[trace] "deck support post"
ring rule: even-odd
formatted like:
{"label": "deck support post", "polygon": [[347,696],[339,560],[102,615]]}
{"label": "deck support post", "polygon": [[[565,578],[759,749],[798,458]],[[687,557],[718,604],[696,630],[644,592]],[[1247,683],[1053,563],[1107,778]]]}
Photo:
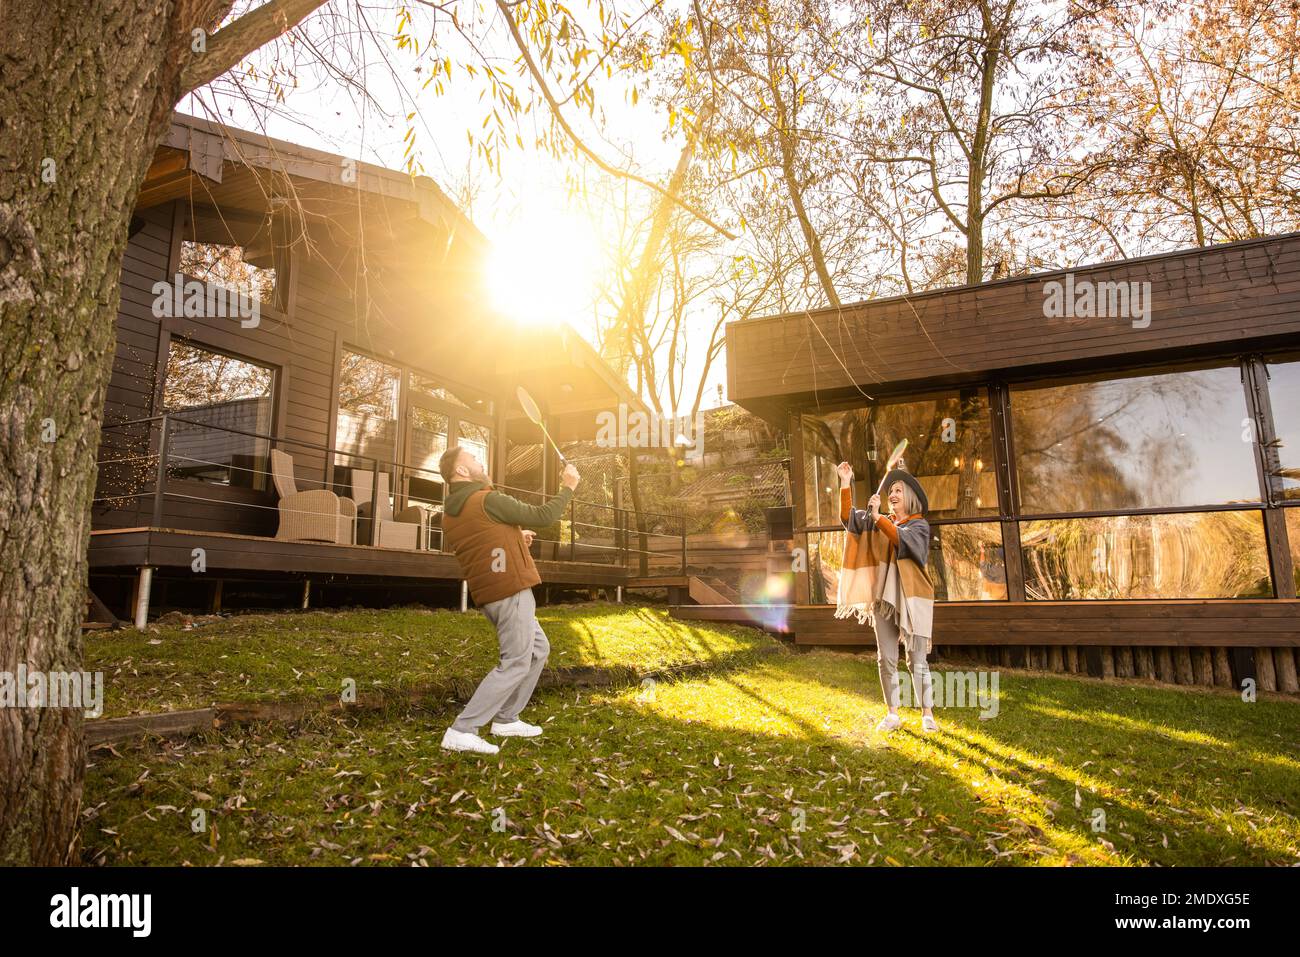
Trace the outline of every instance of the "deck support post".
{"label": "deck support post", "polygon": [[1241,692],[1245,681],[1250,680],[1256,687],[1257,692],[1259,683],[1256,662],[1255,649],[1251,647],[1235,646],[1231,650],[1230,663],[1233,683],[1236,691]]}
{"label": "deck support post", "polygon": [[214,582],[213,590],[210,607],[210,614],[217,614],[221,613],[223,593],[223,579],[218,578]]}
{"label": "deck support post", "polygon": [[301,609],[306,611],[309,607],[309,605],[311,586],[311,582],[310,578],[303,579],[303,584],[301,602]]}
{"label": "deck support post", "polygon": [[623,585],[616,585],[616,603],[623,604]]}
{"label": "deck support post", "polygon": [[153,571],[152,566],[140,566],[135,590],[134,615],[134,627],[138,630],[146,629],[150,599]]}
{"label": "deck support post", "polygon": [[468,581],[461,581],[460,606],[460,612],[467,612],[468,608]]}

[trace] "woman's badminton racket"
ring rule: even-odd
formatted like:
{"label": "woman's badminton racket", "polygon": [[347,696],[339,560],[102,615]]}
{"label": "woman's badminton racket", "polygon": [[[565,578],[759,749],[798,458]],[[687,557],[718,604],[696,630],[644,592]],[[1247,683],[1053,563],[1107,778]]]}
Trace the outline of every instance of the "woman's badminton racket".
{"label": "woman's badminton racket", "polygon": [[516,396],[527,417],[542,430],[544,436],[554,449],[562,465],[568,465],[568,461],[548,433],[542,419],[539,407],[525,388],[521,385],[517,387]]}
{"label": "woman's badminton racket", "polygon": [[909,441],[907,438],[903,438],[895,445],[886,461],[884,472],[880,485],[876,494],[883,495],[885,479],[901,459],[908,445]]}

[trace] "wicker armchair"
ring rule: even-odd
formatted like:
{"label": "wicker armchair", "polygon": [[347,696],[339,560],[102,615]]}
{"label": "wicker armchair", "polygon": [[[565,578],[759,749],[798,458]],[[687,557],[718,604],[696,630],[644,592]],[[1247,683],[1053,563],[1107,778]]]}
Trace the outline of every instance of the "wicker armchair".
{"label": "wicker armchair", "polygon": [[275,538],[280,540],[321,541],[339,544],[354,544],[356,535],[356,506],[352,501],[326,489],[297,491],[292,456],[276,448],[270,452],[273,481],[279,497],[279,523]]}
{"label": "wicker armchair", "polygon": [[[379,471],[378,476],[377,510],[378,514],[378,532],[373,541],[380,547],[415,549],[424,548],[424,523],[422,510],[415,506],[409,506],[402,509],[400,514],[395,516],[389,490],[389,476],[387,472]],[[375,472],[357,470],[353,472],[353,499],[358,515],[362,518],[370,518],[371,499]]]}

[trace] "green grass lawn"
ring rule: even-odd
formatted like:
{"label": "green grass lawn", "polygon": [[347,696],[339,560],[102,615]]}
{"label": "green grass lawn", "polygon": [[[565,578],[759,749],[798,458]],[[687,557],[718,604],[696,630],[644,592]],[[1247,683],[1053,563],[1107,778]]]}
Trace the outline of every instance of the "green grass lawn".
{"label": "green grass lawn", "polygon": [[[105,672],[105,718],[207,707],[218,702],[262,702],[339,697],[344,679],[352,679],[359,695],[434,687],[472,687],[497,661],[496,633],[482,614],[437,610],[397,609],[240,616],[188,631],[158,628],[145,632],[125,630],[86,638],[86,670]],[[610,604],[541,608],[538,616],[552,646],[550,668],[580,667],[645,673],[721,664],[745,659],[761,648],[770,650],[771,639],[753,629],[722,625],[706,627],[671,620],[663,609]]]}
{"label": "green grass lawn", "polygon": [[[559,687],[539,694],[525,716],[546,726],[542,739],[510,739],[493,759],[445,753],[437,745],[456,708],[448,701],[349,715],[318,715],[294,727],[259,725],[172,743],[140,744],[93,751],[87,778],[83,842],[87,861],[108,864],[410,864],[1040,864],[1287,865],[1300,862],[1300,703],[1273,699],[1248,704],[1228,694],[1003,672],[998,715],[983,721],[975,709],[938,709],[941,733],[921,735],[918,711],[905,711],[905,730],[885,738],[872,730],[884,711],[872,659],[832,652],[744,654],[773,641],[757,633],[670,621],[653,611],[599,607],[546,612],[547,631],[578,663],[713,660],[724,668],[675,680],[593,692]],[[352,619],[365,643],[357,661],[381,660],[389,622],[428,621],[429,640],[444,619],[399,612]],[[330,638],[323,621],[310,626],[312,649]],[[466,643],[456,645],[477,667],[491,664]],[[661,643],[651,652],[632,633],[643,628]],[[195,809],[206,812],[206,830],[192,830]],[[314,679],[327,685],[334,672],[321,666]]]}

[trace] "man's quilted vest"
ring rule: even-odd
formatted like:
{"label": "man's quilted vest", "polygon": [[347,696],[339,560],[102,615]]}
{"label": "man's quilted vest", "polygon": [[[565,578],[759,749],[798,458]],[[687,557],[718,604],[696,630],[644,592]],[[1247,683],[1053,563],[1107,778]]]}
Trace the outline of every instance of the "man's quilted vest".
{"label": "man's quilted vest", "polygon": [[508,597],[540,583],[541,579],[533,560],[526,547],[519,527],[494,521],[485,511],[484,502],[491,489],[483,489],[471,494],[459,515],[443,514],[444,547],[449,547],[456,555],[474,601],[479,606]]}

